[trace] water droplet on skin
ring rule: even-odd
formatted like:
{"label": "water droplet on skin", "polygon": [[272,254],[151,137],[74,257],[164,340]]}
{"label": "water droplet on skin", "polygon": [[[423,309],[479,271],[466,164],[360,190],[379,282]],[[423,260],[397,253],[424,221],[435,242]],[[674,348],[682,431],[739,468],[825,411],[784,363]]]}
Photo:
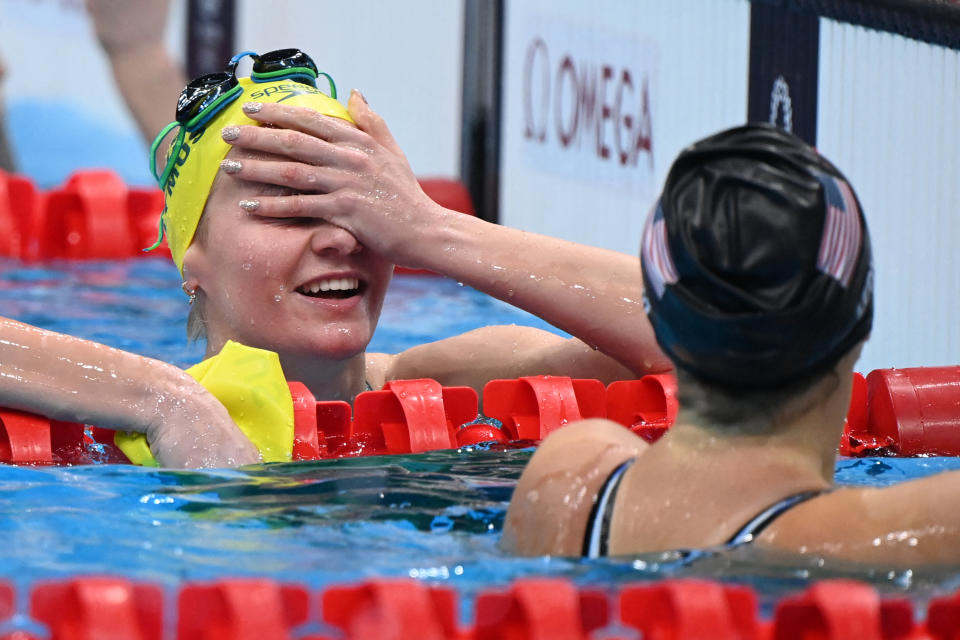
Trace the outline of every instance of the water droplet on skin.
{"label": "water droplet on skin", "polygon": [[250,263],[244,263],[242,266],[243,270],[248,271],[249,271],[252,269],[253,265]]}
{"label": "water droplet on skin", "polygon": [[282,296],[278,294],[274,296],[274,302],[278,303],[282,301]]}

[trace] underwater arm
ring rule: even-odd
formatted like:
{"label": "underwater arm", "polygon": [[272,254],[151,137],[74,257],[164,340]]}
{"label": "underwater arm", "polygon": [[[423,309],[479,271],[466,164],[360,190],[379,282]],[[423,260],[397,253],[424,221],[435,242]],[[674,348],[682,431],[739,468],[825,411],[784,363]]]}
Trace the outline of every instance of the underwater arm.
{"label": "underwater arm", "polygon": [[643,309],[640,264],[637,257],[504,227],[443,208],[424,194],[407,162],[383,121],[355,91],[349,102],[350,111],[362,131],[344,121],[282,104],[265,104],[249,116],[281,128],[241,127],[230,132],[230,144],[284,156],[295,161],[245,160],[234,176],[250,181],[284,185],[302,193],[292,196],[264,197],[257,201],[257,216],[321,218],[349,230],[362,244],[401,265],[434,270],[532,313],[616,359],[635,375],[671,370],[671,364],[659,350]]}
{"label": "underwater arm", "polygon": [[174,118],[170,106],[187,83],[183,71],[172,59],[165,47],[163,37],[170,0],[86,0],[86,7],[94,26],[98,40],[109,59],[117,86],[135,120],[148,147],[153,138]]}
{"label": "underwater arm", "polygon": [[211,467],[253,463],[260,460],[256,450],[231,420],[225,408],[195,380],[175,366],[74,337],[37,328],[8,319],[0,319],[0,406],[36,413],[55,419],[86,423],[112,429],[134,431],[146,434],[150,446],[161,465],[175,467]]}

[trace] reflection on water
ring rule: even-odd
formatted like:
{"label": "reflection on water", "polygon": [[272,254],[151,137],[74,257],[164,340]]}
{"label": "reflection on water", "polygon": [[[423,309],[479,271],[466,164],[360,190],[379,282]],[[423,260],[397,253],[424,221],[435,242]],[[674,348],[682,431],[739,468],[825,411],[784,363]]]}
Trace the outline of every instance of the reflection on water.
{"label": "reflection on water", "polygon": [[[751,546],[710,552],[672,552],[588,561],[576,558],[516,558],[505,555],[496,547],[507,503],[530,451],[473,449],[416,455],[257,466],[240,470],[181,472],[106,465],[70,468],[0,467],[0,577],[24,588],[39,578],[80,574],[119,574],[171,585],[184,579],[206,579],[230,575],[259,575],[318,586],[373,576],[407,576],[452,583],[468,601],[475,592],[533,574],[569,577],[581,585],[612,587],[628,582],[666,576],[710,577],[746,583],[756,588],[767,606],[776,598],[815,579],[842,576],[866,580],[886,591],[907,592],[920,603],[939,591],[960,587],[957,568],[906,571],[764,552]],[[0,314],[184,365],[200,360],[202,345],[187,346],[183,337],[187,308],[175,267],[157,259],[33,267],[0,259]],[[400,277],[393,283],[372,349],[392,352],[491,323],[544,325],[528,315],[445,279]],[[848,484],[884,485],[960,466],[956,458],[838,460],[838,481]]]}
{"label": "reflection on water", "polygon": [[[83,573],[120,574],[172,584],[183,579],[206,579],[226,575],[260,575],[317,586],[375,576],[409,576],[452,583],[467,599],[480,590],[529,574],[566,576],[583,585],[608,587],[665,576],[699,576],[741,582],[756,587],[766,605],[816,579],[844,576],[866,580],[889,592],[907,592],[918,602],[959,585],[956,568],[904,571],[881,566],[865,567],[829,560],[762,551],[749,545],[733,550],[663,553],[597,560],[509,557],[496,546],[511,491],[531,451],[475,449],[413,455],[264,465],[242,469],[204,472],[169,471],[105,465],[68,468],[0,467],[0,562],[3,577],[28,584],[38,578]],[[960,466],[955,459],[932,458],[915,460],[840,460],[837,467],[848,482],[900,479]]]}

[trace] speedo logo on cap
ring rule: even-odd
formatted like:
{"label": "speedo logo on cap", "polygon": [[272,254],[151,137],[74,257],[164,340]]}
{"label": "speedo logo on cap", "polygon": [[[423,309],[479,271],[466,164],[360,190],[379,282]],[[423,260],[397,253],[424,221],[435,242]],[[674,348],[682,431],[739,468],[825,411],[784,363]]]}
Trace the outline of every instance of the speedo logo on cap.
{"label": "speedo logo on cap", "polygon": [[862,241],[863,231],[855,197],[847,182],[817,171],[817,179],[822,184],[827,208],[817,263],[819,270],[831,276],[846,289],[855,270]]}
{"label": "speedo logo on cap", "polygon": [[324,95],[322,91],[301,83],[294,82],[268,86],[249,94],[249,98],[254,100],[269,97],[276,94],[288,94],[276,101],[281,101],[295,95],[319,94]]}
{"label": "speedo logo on cap", "polygon": [[661,204],[659,200],[649,215],[643,232],[641,249],[642,267],[658,299],[662,297],[666,284],[673,284],[677,282],[678,276],[667,242],[665,222]]}

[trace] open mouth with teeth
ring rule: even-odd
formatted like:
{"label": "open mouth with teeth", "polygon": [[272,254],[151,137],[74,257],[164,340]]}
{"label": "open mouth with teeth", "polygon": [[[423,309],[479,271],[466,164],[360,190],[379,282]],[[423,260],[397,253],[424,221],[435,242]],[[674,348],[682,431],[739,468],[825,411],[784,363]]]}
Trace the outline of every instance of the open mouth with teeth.
{"label": "open mouth with teeth", "polygon": [[331,278],[312,282],[297,288],[296,291],[301,294],[309,297],[331,299],[345,299],[360,294],[364,286],[363,282],[356,278],[351,278]]}

